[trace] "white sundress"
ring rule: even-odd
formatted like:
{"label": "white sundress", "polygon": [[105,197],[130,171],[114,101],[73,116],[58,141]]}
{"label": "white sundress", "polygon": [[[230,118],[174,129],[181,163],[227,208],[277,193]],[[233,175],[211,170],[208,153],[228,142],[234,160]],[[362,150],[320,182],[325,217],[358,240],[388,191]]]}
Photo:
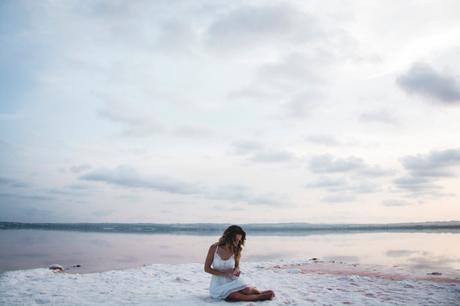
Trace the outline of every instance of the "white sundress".
{"label": "white sundress", "polygon": [[[224,276],[212,275],[211,281],[209,289],[211,297],[219,299],[223,299],[227,298],[229,294],[236,292],[245,288],[249,287],[240,277],[236,276],[230,277]],[[216,248],[212,264],[213,269],[220,270],[220,271],[232,269],[234,268],[235,264],[234,256],[232,255],[228,260],[223,260],[217,253],[218,246]]]}

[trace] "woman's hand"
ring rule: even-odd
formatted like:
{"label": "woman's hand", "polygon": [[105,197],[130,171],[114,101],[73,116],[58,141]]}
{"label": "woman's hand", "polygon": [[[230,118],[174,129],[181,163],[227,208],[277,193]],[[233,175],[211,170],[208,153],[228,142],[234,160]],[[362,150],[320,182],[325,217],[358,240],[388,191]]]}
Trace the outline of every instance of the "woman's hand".
{"label": "woman's hand", "polygon": [[240,274],[240,270],[239,267],[237,267],[233,269],[233,276],[237,276],[237,278]]}
{"label": "woman's hand", "polygon": [[233,269],[229,269],[227,270],[223,270],[220,272],[224,274],[222,275],[229,278],[233,278],[234,277],[233,273]]}

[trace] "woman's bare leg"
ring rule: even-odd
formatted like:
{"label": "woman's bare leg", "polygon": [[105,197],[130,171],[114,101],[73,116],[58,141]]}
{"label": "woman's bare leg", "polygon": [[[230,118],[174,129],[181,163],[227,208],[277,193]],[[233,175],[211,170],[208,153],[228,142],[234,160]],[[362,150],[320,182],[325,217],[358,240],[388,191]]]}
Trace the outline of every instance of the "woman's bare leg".
{"label": "woman's bare leg", "polygon": [[271,290],[259,291],[257,288],[253,287],[247,287],[237,292],[248,295],[258,294],[262,294],[271,293],[273,296],[274,297],[275,295],[273,291]]}
{"label": "woman's bare leg", "polygon": [[230,294],[226,299],[226,300],[231,301],[253,301],[270,300],[274,297],[274,293],[270,290],[266,292],[258,294],[243,294],[239,292],[235,292]]}
{"label": "woman's bare leg", "polygon": [[247,287],[243,289],[238,292],[244,294],[246,295],[259,294],[262,293],[254,287]]}

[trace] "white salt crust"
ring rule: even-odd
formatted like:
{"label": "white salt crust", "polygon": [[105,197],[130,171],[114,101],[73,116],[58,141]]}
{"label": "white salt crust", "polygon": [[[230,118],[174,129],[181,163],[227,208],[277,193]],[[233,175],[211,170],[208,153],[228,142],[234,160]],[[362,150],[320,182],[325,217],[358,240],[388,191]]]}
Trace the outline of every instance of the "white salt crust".
{"label": "white salt crust", "polygon": [[3,273],[0,277],[0,305],[37,305],[42,304],[65,305],[239,305],[406,305],[460,305],[460,278],[448,279],[441,281],[399,277],[397,280],[374,273],[370,276],[358,271],[377,271],[371,267],[355,271],[350,269],[351,265],[345,265],[347,269],[341,269],[341,263],[326,263],[324,269],[317,263],[305,261],[303,262],[279,262],[261,263],[251,262],[243,263],[241,269],[245,280],[262,290],[271,289],[277,294],[274,300],[262,302],[242,302],[234,304],[210,298],[208,290],[211,276],[203,271],[203,264],[199,263],[174,265],[164,264],[157,264],[135,269],[84,274],[58,273],[45,269],[20,270]]}

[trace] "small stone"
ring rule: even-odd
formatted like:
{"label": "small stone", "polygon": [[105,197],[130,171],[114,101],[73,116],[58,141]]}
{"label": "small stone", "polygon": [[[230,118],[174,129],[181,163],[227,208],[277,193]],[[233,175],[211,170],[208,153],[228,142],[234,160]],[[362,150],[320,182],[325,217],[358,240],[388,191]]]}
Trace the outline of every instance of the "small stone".
{"label": "small stone", "polygon": [[64,269],[61,265],[55,264],[53,264],[49,266],[49,269],[53,271],[54,272],[63,272],[64,270]]}

